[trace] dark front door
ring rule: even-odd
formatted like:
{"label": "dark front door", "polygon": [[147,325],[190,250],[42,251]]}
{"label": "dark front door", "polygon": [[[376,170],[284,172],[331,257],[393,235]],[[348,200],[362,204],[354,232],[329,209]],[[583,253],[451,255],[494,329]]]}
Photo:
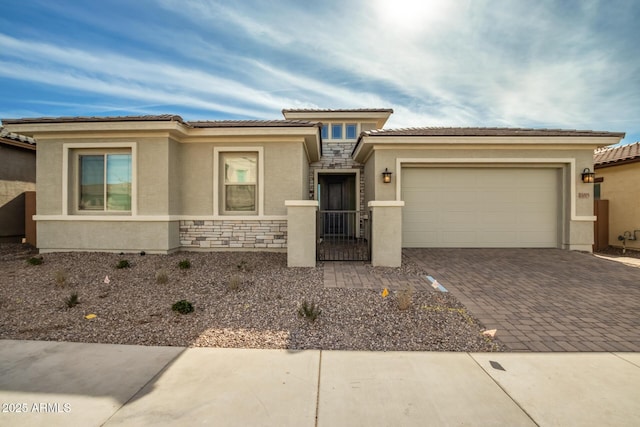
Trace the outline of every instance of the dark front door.
{"label": "dark front door", "polygon": [[355,214],[356,205],[355,192],[355,174],[323,174],[318,176],[318,189],[320,204],[320,211],[324,213],[325,217],[323,228],[323,234],[328,235],[348,235],[352,236],[355,232],[354,221],[356,216],[347,214],[352,211]]}

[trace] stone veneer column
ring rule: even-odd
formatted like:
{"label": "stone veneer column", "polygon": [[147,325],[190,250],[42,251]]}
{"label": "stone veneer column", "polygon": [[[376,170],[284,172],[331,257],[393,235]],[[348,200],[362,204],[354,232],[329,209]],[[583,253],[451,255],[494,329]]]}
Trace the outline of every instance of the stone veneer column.
{"label": "stone veneer column", "polygon": [[288,231],[287,254],[287,263],[288,267],[315,267],[316,263],[316,214],[318,207],[318,201],[312,200],[290,200],[284,202],[287,209],[287,227]]}
{"label": "stone veneer column", "polygon": [[392,267],[400,267],[402,260],[402,208],[404,205],[404,201],[370,201],[368,205],[372,212],[371,227],[371,237],[372,241],[371,250],[371,262],[372,266]]}

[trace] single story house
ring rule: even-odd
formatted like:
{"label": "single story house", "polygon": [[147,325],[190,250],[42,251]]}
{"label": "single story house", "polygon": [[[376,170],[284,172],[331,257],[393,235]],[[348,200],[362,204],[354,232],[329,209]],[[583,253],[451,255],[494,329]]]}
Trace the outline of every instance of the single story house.
{"label": "single story house", "polygon": [[631,144],[600,149],[594,153],[594,166],[596,174],[595,187],[595,198],[609,201],[609,246],[622,247],[623,245],[640,251],[640,141]]}
{"label": "single story house", "polygon": [[[357,109],[335,110],[284,109],[284,120],[186,121],[175,115],[119,117],[28,118],[2,120],[7,129],[35,137],[38,143],[37,169],[38,245],[42,251],[83,250],[169,252],[177,250],[288,250],[310,258],[309,247],[314,246],[320,233],[343,234],[353,238],[368,238],[368,228],[373,242],[373,265],[399,265],[401,247],[549,247],[589,251],[593,242],[593,184],[583,182],[582,171],[593,168],[593,150],[619,142],[624,133],[568,130],[486,128],[418,128],[383,130],[392,109]],[[315,228],[315,211],[352,212],[354,216]],[[297,221],[305,216],[313,215],[313,222]],[[311,214],[298,214],[298,208]]]}
{"label": "single story house", "polygon": [[12,132],[0,126],[0,242],[19,242],[26,236],[25,225],[25,206],[28,192],[35,192],[36,182],[36,147],[34,138]]}

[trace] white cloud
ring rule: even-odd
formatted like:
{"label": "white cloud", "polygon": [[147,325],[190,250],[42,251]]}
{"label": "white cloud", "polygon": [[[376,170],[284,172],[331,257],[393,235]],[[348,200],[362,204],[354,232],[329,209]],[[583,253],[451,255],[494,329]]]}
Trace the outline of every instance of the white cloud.
{"label": "white cloud", "polygon": [[[560,2],[427,1],[393,0],[306,3],[279,1],[216,2],[203,0],[157,0],[164,13],[177,19],[162,24],[153,20],[145,28],[132,28],[121,34],[146,53],[142,59],[129,52],[134,49],[42,41],[0,34],[0,59],[5,61],[0,77],[64,86],[73,90],[130,100],[127,104],[184,105],[205,117],[208,111],[222,112],[233,116],[272,118],[284,107],[346,108],[351,107],[391,107],[396,111],[388,125],[527,126],[577,127],[616,130],[639,129],[640,111],[640,69],[637,43],[625,40],[639,34],[634,24],[626,35],[614,27],[637,7],[591,1],[570,7]],[[103,26],[117,33],[113,19]]]}

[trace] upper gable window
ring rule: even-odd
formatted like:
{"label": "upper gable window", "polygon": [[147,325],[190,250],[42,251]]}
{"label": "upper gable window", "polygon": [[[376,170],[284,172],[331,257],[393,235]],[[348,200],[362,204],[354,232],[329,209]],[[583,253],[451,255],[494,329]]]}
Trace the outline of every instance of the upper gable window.
{"label": "upper gable window", "polygon": [[351,140],[356,140],[358,132],[358,123],[338,123],[334,122],[330,123],[323,124],[321,134],[323,140],[338,140],[342,141]]}
{"label": "upper gable window", "polygon": [[341,124],[332,124],[331,127],[331,139],[342,139],[343,137],[343,125]]}
{"label": "upper gable window", "polygon": [[346,124],[346,139],[356,139],[357,129],[357,125],[355,124]]}

